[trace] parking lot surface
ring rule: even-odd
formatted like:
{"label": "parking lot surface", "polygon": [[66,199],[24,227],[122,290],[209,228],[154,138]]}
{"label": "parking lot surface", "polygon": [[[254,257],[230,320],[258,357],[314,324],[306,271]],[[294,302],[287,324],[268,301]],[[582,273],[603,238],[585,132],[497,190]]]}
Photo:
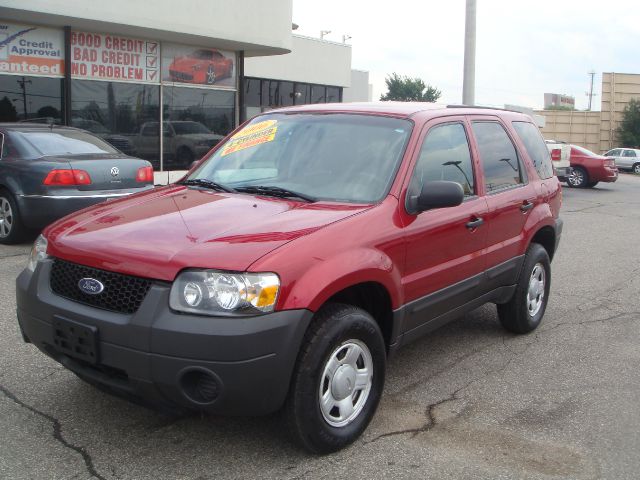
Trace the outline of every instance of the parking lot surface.
{"label": "parking lot surface", "polygon": [[518,336],[505,332],[499,325],[494,305],[483,307],[401,350],[388,366],[387,381],[380,408],[363,437],[346,450],[327,456],[311,456],[290,445],[279,415],[260,418],[170,416],[109,396],[86,384],[21,339],[16,325],[14,279],[25,266],[30,245],[0,248],[0,478],[25,479],[134,479],[359,478],[508,479],[513,478],[636,479],[640,470],[640,252],[636,245],[640,234],[640,176],[622,175],[618,182],[586,190],[565,189],[562,213],[565,223],[561,245],[552,265],[551,297],[542,326],[530,335]]}

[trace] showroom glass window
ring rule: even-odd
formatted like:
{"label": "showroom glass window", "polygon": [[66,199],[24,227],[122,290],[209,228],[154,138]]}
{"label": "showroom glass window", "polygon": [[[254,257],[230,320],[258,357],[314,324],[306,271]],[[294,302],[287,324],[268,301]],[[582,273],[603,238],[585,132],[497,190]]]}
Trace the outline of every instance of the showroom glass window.
{"label": "showroom glass window", "polygon": [[155,170],[160,168],[160,146],[158,136],[141,136],[141,130],[150,122],[159,122],[159,86],[155,85],[84,80],[74,79],[71,83],[72,108],[71,121],[72,126],[90,131],[126,154],[150,160]]}
{"label": "showroom glass window", "polygon": [[0,75],[0,122],[10,122],[28,120],[62,124],[64,106],[63,97],[63,79],[31,76],[7,75]]}
{"label": "showroom glass window", "polygon": [[163,92],[163,170],[184,170],[189,169],[194,160],[198,160],[234,128],[235,116],[235,91],[165,85]]}

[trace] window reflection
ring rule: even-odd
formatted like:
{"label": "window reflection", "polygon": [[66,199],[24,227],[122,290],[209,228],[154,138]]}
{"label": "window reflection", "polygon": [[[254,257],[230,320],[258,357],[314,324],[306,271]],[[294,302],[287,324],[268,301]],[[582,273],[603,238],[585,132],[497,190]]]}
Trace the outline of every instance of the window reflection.
{"label": "window reflection", "polygon": [[48,123],[62,123],[63,103],[62,99],[63,79],[10,75],[0,75],[0,122],[11,122],[28,120],[33,121],[40,121]]}

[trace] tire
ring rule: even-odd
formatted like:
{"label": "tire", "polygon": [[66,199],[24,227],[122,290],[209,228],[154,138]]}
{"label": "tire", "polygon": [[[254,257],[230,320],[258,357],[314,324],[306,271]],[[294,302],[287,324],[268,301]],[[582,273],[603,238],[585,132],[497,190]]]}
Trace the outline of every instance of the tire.
{"label": "tire", "polygon": [[[373,318],[362,309],[344,304],[330,304],[318,311],[305,335],[294,372],[288,397],[284,407],[284,412],[290,432],[295,442],[312,453],[330,453],[341,449],[356,440],[367,427],[375,412],[381,396],[385,379],[386,353],[384,341],[379,327]],[[323,408],[320,401],[323,397],[326,401]],[[361,381],[356,377],[360,371]]]}
{"label": "tire", "polygon": [[209,65],[209,66],[206,73],[206,84],[213,85],[216,81],[216,77],[215,70],[213,65]]}
{"label": "tire", "polygon": [[26,235],[26,229],[23,224],[15,201],[11,193],[6,190],[0,190],[0,244],[13,244],[18,243],[24,240]]}
{"label": "tire", "polygon": [[592,188],[596,186],[597,184],[598,186],[599,181],[594,181],[596,182],[589,182],[587,186],[588,188]]}
{"label": "tire", "polygon": [[640,174],[640,163],[635,163],[632,168],[632,172],[636,174]]}
{"label": "tire", "polygon": [[567,178],[567,183],[569,187],[578,188],[586,188],[589,182],[589,178],[587,173],[585,169],[581,167],[574,167],[571,174]]}
{"label": "tire", "polygon": [[[545,312],[549,296],[551,278],[550,261],[546,251],[540,244],[532,243],[529,247],[525,256],[523,267],[520,273],[515,293],[508,303],[497,305],[498,317],[503,327],[510,332],[521,334],[529,333],[537,328],[540,324]],[[530,291],[535,295],[531,298],[529,297]],[[540,280],[543,281],[540,287]]]}

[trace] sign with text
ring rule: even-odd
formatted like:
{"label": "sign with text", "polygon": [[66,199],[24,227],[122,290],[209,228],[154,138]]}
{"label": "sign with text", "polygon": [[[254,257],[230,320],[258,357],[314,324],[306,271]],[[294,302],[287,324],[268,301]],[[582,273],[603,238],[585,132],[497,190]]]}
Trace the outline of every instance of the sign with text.
{"label": "sign with text", "polygon": [[205,85],[220,87],[236,87],[235,72],[235,53],[211,48],[167,44],[163,43],[162,58],[162,78],[163,82]]}
{"label": "sign with text", "polygon": [[71,36],[71,68],[73,77],[78,78],[122,81],[159,83],[159,42],[155,41],[124,37],[115,35],[72,31]]}
{"label": "sign with text", "polygon": [[23,25],[5,23],[0,20],[0,73],[6,73],[24,75],[64,76],[64,35],[62,30]]}

